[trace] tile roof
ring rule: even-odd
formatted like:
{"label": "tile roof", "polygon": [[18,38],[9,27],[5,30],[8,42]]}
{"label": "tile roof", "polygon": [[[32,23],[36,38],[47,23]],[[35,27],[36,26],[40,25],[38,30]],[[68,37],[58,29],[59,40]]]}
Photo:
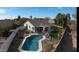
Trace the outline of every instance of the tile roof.
{"label": "tile roof", "polygon": [[49,23],[48,20],[29,20],[29,22],[30,22],[35,26],[48,26],[54,23]]}
{"label": "tile roof", "polygon": [[7,28],[13,25],[14,21],[12,20],[0,20],[0,28],[6,28],[7,26]]}

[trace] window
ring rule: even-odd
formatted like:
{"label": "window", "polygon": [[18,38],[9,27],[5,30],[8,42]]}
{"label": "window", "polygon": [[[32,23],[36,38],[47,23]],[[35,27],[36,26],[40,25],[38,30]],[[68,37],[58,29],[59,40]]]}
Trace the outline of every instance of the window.
{"label": "window", "polygon": [[48,31],[48,27],[45,27],[45,31]]}
{"label": "window", "polygon": [[33,30],[36,28],[32,27]]}
{"label": "window", "polygon": [[43,30],[43,27],[39,27],[39,30]]}
{"label": "window", "polygon": [[29,27],[30,29],[30,26]]}

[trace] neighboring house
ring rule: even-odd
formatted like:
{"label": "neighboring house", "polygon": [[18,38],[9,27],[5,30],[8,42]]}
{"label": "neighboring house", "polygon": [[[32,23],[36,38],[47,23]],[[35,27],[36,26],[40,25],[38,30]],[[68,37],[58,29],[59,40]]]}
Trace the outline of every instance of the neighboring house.
{"label": "neighboring house", "polygon": [[7,28],[11,27],[14,23],[14,21],[12,20],[0,20],[0,28]]}
{"label": "neighboring house", "polygon": [[35,33],[35,28],[34,30],[35,26],[33,24],[28,21],[24,23],[24,26],[26,26],[26,29],[31,30],[29,31],[34,31]]}
{"label": "neighboring house", "polygon": [[24,25],[24,27],[25,25],[27,29],[34,32],[37,30],[44,30],[42,31],[47,30],[49,30],[49,26],[55,24],[54,20],[29,20],[25,22]]}

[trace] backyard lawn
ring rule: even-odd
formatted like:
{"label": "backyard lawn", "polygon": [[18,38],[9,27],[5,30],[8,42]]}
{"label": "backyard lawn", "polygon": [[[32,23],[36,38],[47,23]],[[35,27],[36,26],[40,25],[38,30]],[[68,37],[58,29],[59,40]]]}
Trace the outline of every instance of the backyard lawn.
{"label": "backyard lawn", "polygon": [[60,32],[61,34],[61,29],[57,27],[55,31],[50,32],[49,35],[55,39],[58,39]]}

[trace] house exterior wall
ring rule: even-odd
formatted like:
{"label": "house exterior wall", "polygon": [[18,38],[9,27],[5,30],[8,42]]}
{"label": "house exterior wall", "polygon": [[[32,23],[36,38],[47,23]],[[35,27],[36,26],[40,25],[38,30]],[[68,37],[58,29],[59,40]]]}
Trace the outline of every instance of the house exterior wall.
{"label": "house exterior wall", "polygon": [[55,21],[53,20],[48,20],[48,23],[53,24],[51,23],[55,24]]}
{"label": "house exterior wall", "polygon": [[35,32],[35,26],[33,25],[28,21],[25,23],[24,22],[24,26],[26,26],[28,30]]}

